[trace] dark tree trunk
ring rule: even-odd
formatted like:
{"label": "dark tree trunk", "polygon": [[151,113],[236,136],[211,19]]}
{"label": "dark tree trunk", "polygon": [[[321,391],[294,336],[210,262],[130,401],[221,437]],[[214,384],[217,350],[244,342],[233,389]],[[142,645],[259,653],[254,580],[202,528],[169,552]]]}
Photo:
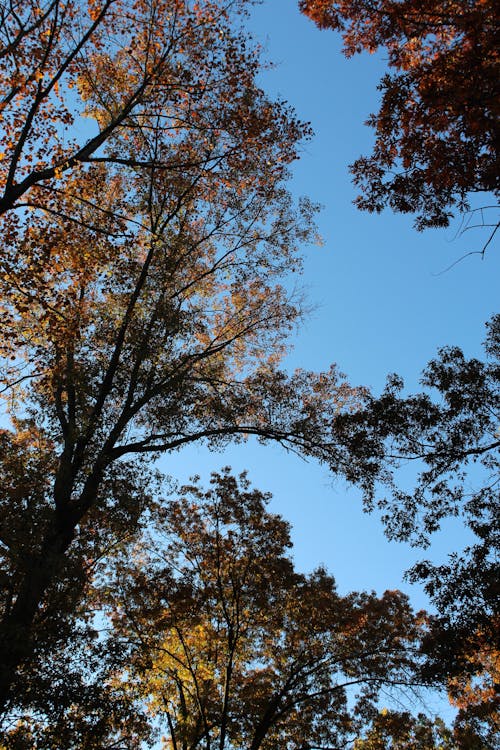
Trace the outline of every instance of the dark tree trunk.
{"label": "dark tree trunk", "polygon": [[0,625],[0,714],[5,711],[12,697],[12,688],[15,682],[17,669],[28,660],[32,650],[37,614],[45,598],[48,589],[64,569],[67,559],[66,552],[72,541],[76,524],[67,522],[63,525],[53,524],[57,527],[47,534],[40,553],[34,555],[28,566],[12,607],[5,615]]}

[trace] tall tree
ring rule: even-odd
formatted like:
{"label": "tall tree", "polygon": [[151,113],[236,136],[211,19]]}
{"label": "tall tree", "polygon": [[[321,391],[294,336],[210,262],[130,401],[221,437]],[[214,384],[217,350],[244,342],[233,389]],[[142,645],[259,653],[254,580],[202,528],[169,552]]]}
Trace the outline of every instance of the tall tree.
{"label": "tall tree", "polygon": [[[443,347],[436,359],[429,363],[423,374],[424,392],[408,396],[402,394],[403,383],[396,375],[390,379],[385,393],[371,400],[367,408],[345,419],[356,422],[361,435],[374,430],[385,442],[385,492],[382,497],[373,493],[366,496],[367,509],[379,506],[389,538],[411,542],[414,546],[428,547],[433,534],[448,517],[459,517],[471,533],[471,542],[465,549],[453,552],[445,564],[437,565],[428,560],[421,561],[408,571],[409,579],[423,584],[436,609],[436,614],[429,621],[429,630],[424,645],[428,656],[425,674],[437,676],[448,685],[451,699],[460,709],[458,724],[462,731],[481,738],[484,747],[495,747],[500,728],[498,724],[499,629],[500,617],[499,603],[500,431],[500,318],[497,314],[489,323],[485,359],[467,359],[458,347]],[[412,487],[407,477],[401,478],[400,469],[410,463],[415,466],[415,482]]]}
{"label": "tall tree", "polygon": [[299,245],[312,237],[314,207],[305,200],[295,207],[285,188],[288,167],[308,131],[283,103],[270,101],[254,81],[260,65],[258,53],[239,25],[247,2],[172,0],[107,0],[101,4],[61,0],[21,0],[4,5],[0,16],[2,128],[0,169],[4,186],[2,224],[3,250],[0,262],[2,386],[11,422],[0,434],[1,507],[0,552],[2,557],[0,645],[0,709],[25,695],[23,677],[35,669],[37,651],[50,646],[49,622],[70,620],[92,559],[127,528],[133,527],[149,502],[147,459],[200,440],[215,448],[254,434],[324,461],[334,470],[370,483],[380,452],[367,450],[364,468],[350,461],[350,444],[335,431],[337,414],[355,407],[364,394],[349,387],[334,369],[320,376],[300,371],[289,377],[277,367],[289,330],[301,317],[300,296],[279,284],[281,275],[300,268]]}
{"label": "tall tree", "polygon": [[[467,211],[469,193],[492,191],[498,198],[499,88],[499,37],[496,3],[491,0],[331,0],[300,0],[300,8],[322,28],[330,28],[340,32],[344,40],[344,51],[347,56],[366,50],[372,53],[383,47],[387,52],[390,71],[382,79],[379,86],[382,96],[379,112],[370,116],[368,123],[375,131],[376,139],[372,155],[358,159],[351,167],[355,183],[362,191],[356,202],[360,208],[379,212],[387,205],[397,211],[417,213],[416,227],[447,226],[454,207]],[[490,236],[498,228],[494,223]]]}
{"label": "tall tree", "polygon": [[288,524],[265,508],[269,496],[251,488],[244,474],[238,480],[227,471],[213,475],[208,492],[197,484],[181,488],[180,496],[159,508],[156,523],[132,544],[124,545],[101,572],[101,601],[112,623],[111,640],[129,645],[124,677],[129,693],[146,703],[166,737],[164,748],[176,750],[244,748],[250,749],[339,747],[360,733],[376,705],[380,689],[413,683],[419,628],[405,596],[398,592],[386,592],[381,598],[365,592],[339,596],[332,578],[321,568],[310,575],[297,574],[287,551],[291,545]]}

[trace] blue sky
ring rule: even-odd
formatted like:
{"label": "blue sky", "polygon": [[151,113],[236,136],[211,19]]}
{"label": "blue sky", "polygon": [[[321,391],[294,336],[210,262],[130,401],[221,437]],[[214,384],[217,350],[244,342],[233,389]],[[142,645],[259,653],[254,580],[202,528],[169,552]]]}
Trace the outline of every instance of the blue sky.
{"label": "blue sky", "polygon": [[[418,233],[412,228],[413,217],[386,213],[377,216],[359,212],[351,203],[355,196],[347,165],[371,148],[372,136],[364,121],[377,107],[377,84],[385,68],[383,56],[360,55],[347,61],[342,55],[339,36],[330,31],[320,31],[298,12],[295,0],[265,0],[254,11],[249,25],[276,66],[262,77],[262,86],[273,96],[279,95],[293,105],[301,118],[311,122],[316,136],[304,146],[301,160],[294,165],[293,193],[307,195],[324,206],[318,222],[325,246],[305,248],[304,286],[314,311],[294,339],[287,366],[323,370],[335,361],[353,384],[364,384],[379,392],[389,371],[401,373],[410,389],[417,388],[421,370],[441,345],[459,344],[468,355],[480,355],[485,322],[498,308],[499,251],[491,245],[483,261],[476,254],[447,269],[466,252],[481,249],[485,234],[474,230],[456,239],[460,226],[458,218],[449,229]],[[183,480],[198,472],[206,482],[210,472],[229,464],[237,471],[247,469],[254,486],[274,493],[272,508],[292,523],[297,567],[307,571],[322,563],[336,576],[340,590],[401,588],[410,592],[416,607],[425,606],[423,593],[401,581],[405,568],[425,554],[398,544],[388,544],[377,517],[363,515],[358,493],[331,477],[323,466],[305,462],[274,445],[262,447],[250,442],[222,453],[210,453],[200,445],[161,460],[161,469]],[[451,521],[426,555],[439,560],[447,548],[457,546],[462,538],[460,527]]]}

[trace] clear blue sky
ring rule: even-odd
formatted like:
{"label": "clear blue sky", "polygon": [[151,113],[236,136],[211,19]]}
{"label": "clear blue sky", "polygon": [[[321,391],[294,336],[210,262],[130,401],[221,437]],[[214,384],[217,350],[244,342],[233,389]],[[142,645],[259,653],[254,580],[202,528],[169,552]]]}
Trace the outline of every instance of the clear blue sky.
{"label": "clear blue sky", "polygon": [[[365,55],[346,60],[341,53],[339,36],[330,31],[320,31],[298,13],[296,0],[266,0],[254,10],[250,26],[277,67],[265,74],[261,83],[270,94],[279,95],[293,105],[301,118],[311,122],[316,135],[304,148],[301,160],[295,165],[292,189],[298,195],[305,194],[324,205],[319,224],[325,247],[305,248],[304,287],[315,310],[296,337],[286,366],[322,370],[335,361],[353,384],[363,384],[380,391],[389,372],[400,372],[410,389],[417,389],[420,371],[441,345],[458,344],[470,355],[480,354],[485,322],[498,308],[500,248],[491,246],[482,262],[477,255],[465,259],[448,271],[442,272],[468,251],[480,249],[486,235],[473,231],[456,240],[459,219],[449,229],[417,233],[412,227],[412,217],[386,213],[377,216],[358,212],[351,203],[355,195],[347,165],[371,148],[371,130],[362,124],[377,107],[377,84],[385,67],[383,57]],[[230,464],[237,472],[247,468],[254,486],[274,493],[272,508],[292,523],[296,563],[301,570],[310,570],[322,562],[336,576],[340,590],[401,588],[410,592],[416,607],[426,606],[424,594],[402,582],[403,570],[424,553],[386,542],[377,517],[363,515],[358,494],[339,480],[333,480],[324,467],[303,461],[275,446],[260,447],[251,442],[217,455],[199,445],[162,460],[161,468],[182,480],[197,472],[208,482],[209,472]],[[428,556],[438,559],[447,545],[456,546],[461,539],[458,525],[450,523]]]}

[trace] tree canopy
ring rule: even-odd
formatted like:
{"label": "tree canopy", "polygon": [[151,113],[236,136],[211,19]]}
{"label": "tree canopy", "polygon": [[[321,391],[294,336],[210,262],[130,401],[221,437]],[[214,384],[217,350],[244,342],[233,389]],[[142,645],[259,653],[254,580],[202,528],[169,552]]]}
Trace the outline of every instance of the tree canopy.
{"label": "tree canopy", "polygon": [[[72,715],[70,688],[64,698],[69,708],[60,716],[54,710],[36,727],[31,724],[34,748],[44,747],[50,737],[51,747],[109,747],[113,737],[119,747],[135,747],[132,729],[141,727],[141,705],[169,750],[248,748],[252,750],[339,746],[363,734],[377,712],[377,695],[417,684],[419,624],[404,595],[390,590],[380,597],[363,591],[339,596],[333,578],[320,568],[307,576],[296,571],[289,553],[291,545],[288,523],[266,508],[270,496],[252,488],[244,475],[236,479],[228,469],[212,475],[211,486],[206,490],[198,483],[175,490],[172,499],[155,504],[137,532],[128,535],[102,560],[95,563],[93,584],[87,592],[87,603],[104,614],[99,618],[101,637],[92,649],[100,659],[103,700],[109,700],[110,714],[127,705],[130,717],[121,728],[109,720],[107,727],[98,712],[87,706],[87,713],[95,719],[80,727]],[[58,674],[65,659],[53,657],[45,663],[50,675]]]}
{"label": "tree canopy", "polygon": [[[463,741],[491,747],[498,676],[496,549],[498,542],[498,390],[499,318],[491,321],[487,361],[467,360],[458,348],[444,349],[426,371],[423,384],[441,396],[401,396],[402,381],[394,376],[380,398],[350,385],[334,365],[324,373],[282,369],[289,336],[307,307],[292,280],[301,267],[301,246],[316,239],[314,204],[292,198],[287,186],[289,169],[311,132],[284,102],[272,99],[260,88],[261,52],[242,25],[252,0],[7,0],[0,10],[0,221],[3,243],[0,261],[0,392],[4,400],[0,429],[0,706],[4,750],[137,750],[154,739],[156,721],[164,724],[169,750],[222,747],[306,749],[354,741],[361,747],[450,744],[450,732],[436,721],[378,710],[381,689],[419,681],[445,684],[458,709]],[[492,49],[491,3],[446,4],[460,18],[437,21],[433,3],[425,4],[420,32],[411,2],[391,3],[371,30],[365,13],[374,3],[314,3],[307,5],[324,22],[344,29],[349,47],[388,45],[399,75],[386,79],[377,155],[354,168],[370,189],[364,207],[419,211],[420,226],[446,223],[450,207],[464,207],[469,190],[491,190],[495,52],[479,64],[474,55]],[[442,567],[423,560],[409,575],[424,582],[438,612],[431,618],[416,618],[400,592],[339,594],[325,569],[305,576],[292,567],[287,523],[266,511],[266,496],[226,472],[215,476],[208,492],[195,483],[174,501],[164,499],[154,460],[197,441],[214,450],[250,437],[277,442],[286,449],[316,459],[363,490],[367,509],[380,503],[389,535],[423,544],[447,515],[461,515],[479,540]],[[459,84],[455,109],[445,101],[443,119],[436,118],[438,66],[451,71],[444,90],[449,98],[459,68],[485,78],[484,101],[476,105]],[[404,461],[424,462],[414,490],[402,490],[396,472]],[[491,479],[468,496],[469,463],[479,463]],[[390,28],[407,9],[413,36]],[[335,13],[357,6],[352,27]],[[403,173],[384,183],[392,167],[402,163]],[[389,494],[379,502],[378,490],[384,482]],[[478,39],[470,31],[477,10]]]}
{"label": "tree canopy", "polygon": [[[409,579],[423,584],[437,612],[429,621],[429,630],[423,645],[429,659],[423,673],[441,677],[448,686],[452,702],[460,709],[457,723],[482,736],[487,747],[494,747],[498,730],[498,699],[500,598],[498,565],[500,504],[499,484],[500,468],[500,318],[497,314],[489,323],[483,362],[476,358],[467,359],[459,347],[444,347],[424,371],[422,381],[425,390],[415,395],[402,395],[403,382],[396,375],[389,379],[386,391],[353,417],[362,431],[373,430],[385,441],[385,488],[365,497],[368,510],[378,505],[389,538],[410,542],[416,546],[427,547],[433,535],[448,518],[458,517],[471,533],[471,541],[465,549],[453,551],[446,563],[438,565],[429,560],[418,562],[408,572]],[[417,466],[413,485],[401,478],[400,469],[409,463]]]}
{"label": "tree canopy", "polygon": [[343,35],[345,55],[350,56],[365,50],[372,53],[381,48],[388,53],[389,72],[382,78],[379,88],[382,93],[380,108],[367,122],[375,131],[375,144],[371,156],[359,158],[351,167],[355,183],[362,191],[356,202],[359,208],[380,212],[386,205],[397,211],[417,213],[416,228],[447,225],[455,207],[465,211],[468,207],[468,195],[477,192],[491,192],[498,196],[498,132],[499,71],[497,6],[493,0],[395,0],[300,0],[300,7],[319,27],[337,30]]}
{"label": "tree canopy", "polygon": [[0,673],[0,705],[7,704],[18,669],[29,669],[35,641],[47,632],[42,620],[54,596],[62,613],[65,585],[70,609],[95,550],[136,522],[147,501],[147,459],[198,440],[216,448],[251,435],[274,440],[353,476],[361,467],[350,462],[350,447],[334,430],[338,413],[355,408],[364,391],[351,388],[334,368],[322,375],[300,371],[290,376],[277,368],[289,332],[303,314],[300,295],[280,283],[283,276],[300,268],[299,245],[314,238],[314,207],[305,199],[295,206],[286,189],[287,169],[309,131],[282,102],[272,102],[256,84],[260,55],[239,24],[245,2],[126,2],[111,0],[99,5],[62,0],[8,4],[0,18],[0,37],[3,41],[2,107],[3,251],[0,263],[2,387],[11,424],[1,431],[2,517],[0,554],[3,562]]}

